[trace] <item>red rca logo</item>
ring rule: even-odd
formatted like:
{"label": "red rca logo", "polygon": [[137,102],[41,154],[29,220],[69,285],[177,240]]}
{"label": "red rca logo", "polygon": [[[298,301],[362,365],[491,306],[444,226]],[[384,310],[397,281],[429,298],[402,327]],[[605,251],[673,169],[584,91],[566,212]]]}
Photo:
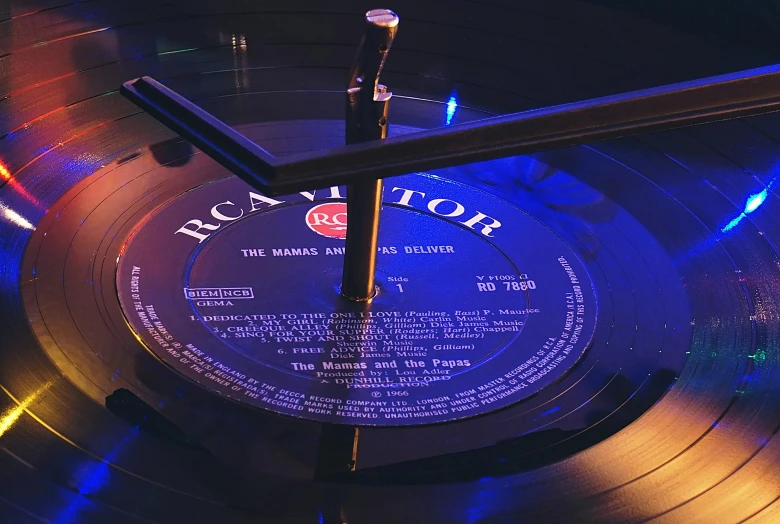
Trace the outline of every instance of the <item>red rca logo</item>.
{"label": "red rca logo", "polygon": [[330,238],[345,239],[347,230],[347,207],[346,203],[341,202],[337,203],[327,203],[318,205],[310,209],[307,213],[305,218],[306,222],[310,229],[319,234]]}

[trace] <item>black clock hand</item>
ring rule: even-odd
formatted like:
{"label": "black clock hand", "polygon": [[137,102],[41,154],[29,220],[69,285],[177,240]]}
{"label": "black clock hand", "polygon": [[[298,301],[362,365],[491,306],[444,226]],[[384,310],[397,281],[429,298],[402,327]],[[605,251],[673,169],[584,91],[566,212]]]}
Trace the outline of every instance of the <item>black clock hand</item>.
{"label": "black clock hand", "polygon": [[681,83],[491,118],[377,141],[334,148],[326,151],[276,158],[226,125],[163,85],[147,77],[124,83],[122,93],[194,144],[251,185],[270,195],[281,194],[385,177],[585,143],[594,141],[760,114],[780,110],[780,64],[766,67]]}

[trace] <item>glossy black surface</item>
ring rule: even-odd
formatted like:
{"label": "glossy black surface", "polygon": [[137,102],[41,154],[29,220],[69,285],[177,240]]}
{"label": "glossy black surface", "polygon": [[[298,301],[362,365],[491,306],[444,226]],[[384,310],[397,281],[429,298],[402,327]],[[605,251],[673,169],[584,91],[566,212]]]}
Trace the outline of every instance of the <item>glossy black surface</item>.
{"label": "glossy black surface", "polygon": [[[334,7],[304,2],[180,2],[128,3],[95,0],[74,4],[10,2],[0,25],[0,159],[0,228],[0,520],[11,522],[451,522],[566,521],[618,522],[671,521],[773,522],[780,508],[776,469],[780,461],[778,335],[777,166],[780,120],[771,115],[450,169],[440,174],[493,192],[517,204],[563,234],[583,253],[603,303],[593,347],[568,377],[529,400],[484,418],[423,428],[362,430],[357,472],[338,482],[313,481],[322,439],[319,425],[245,408],[217,398],[168,371],[143,350],[124,324],[112,290],[117,251],[132,228],[154,208],[196,185],[226,173],[120,97],[117,86],[128,79],[150,73],[245,132],[274,154],[304,152],[343,143],[342,85],[350,63],[361,12],[377,6],[345,1]],[[570,2],[401,2],[391,6],[405,21],[382,77],[394,90],[393,123],[420,128],[445,124],[449,97],[458,96],[454,122],[759,66],[765,57],[598,8]]]}

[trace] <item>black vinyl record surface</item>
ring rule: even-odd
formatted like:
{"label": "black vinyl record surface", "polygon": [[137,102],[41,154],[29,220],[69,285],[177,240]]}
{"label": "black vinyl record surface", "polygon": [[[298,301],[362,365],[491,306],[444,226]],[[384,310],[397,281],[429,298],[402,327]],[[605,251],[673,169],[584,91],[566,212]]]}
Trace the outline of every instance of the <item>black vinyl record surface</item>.
{"label": "black vinyl record surface", "polygon": [[327,522],[776,522],[780,517],[780,398],[777,176],[780,153],[780,116],[769,115],[386,179],[379,259],[379,294],[370,308],[346,307],[338,296],[343,236],[343,186],[268,199],[120,96],[121,82],[151,74],[278,156],[344,144],[344,86],[366,9],[387,6],[400,14],[400,30],[381,80],[392,89],[391,135],[451,125],[484,117],[753,67],[770,60],[759,52],[600,6],[576,2],[406,2],[378,7],[354,0],[331,7],[309,2],[52,2],[41,0],[0,5],[0,497],[0,522]]}

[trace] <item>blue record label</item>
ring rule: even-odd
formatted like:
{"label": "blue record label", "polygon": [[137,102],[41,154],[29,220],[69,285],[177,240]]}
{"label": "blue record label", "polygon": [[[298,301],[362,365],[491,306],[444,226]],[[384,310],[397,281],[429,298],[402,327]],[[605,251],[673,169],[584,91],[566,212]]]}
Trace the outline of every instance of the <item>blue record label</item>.
{"label": "blue record label", "polygon": [[527,398],[560,378],[582,357],[593,335],[597,312],[596,298],[587,271],[575,253],[557,234],[514,205],[477,189],[420,173],[385,181],[379,241],[377,295],[369,304],[352,303],[339,295],[347,221],[343,186],[279,197],[264,197],[237,178],[227,178],[193,189],[162,206],[134,231],[120,255],[117,277],[118,295],[128,323],[148,350],[179,373],[210,390],[248,405],[314,421],[360,425],[410,425],[444,422],[487,413]]}

